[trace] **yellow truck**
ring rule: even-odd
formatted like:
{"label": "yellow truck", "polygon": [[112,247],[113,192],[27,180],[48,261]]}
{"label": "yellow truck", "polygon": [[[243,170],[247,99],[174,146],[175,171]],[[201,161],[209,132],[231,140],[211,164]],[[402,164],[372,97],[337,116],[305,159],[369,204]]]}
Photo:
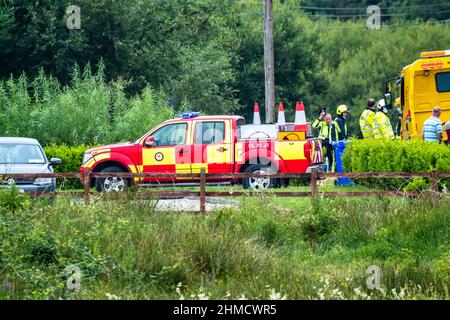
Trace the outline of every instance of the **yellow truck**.
{"label": "yellow truck", "polygon": [[[446,121],[450,121],[450,50],[436,51],[422,52],[419,59],[403,68],[400,78],[396,79],[396,83],[399,87],[399,93],[401,114],[400,118],[401,124],[400,133],[403,140],[418,139],[422,139],[422,129],[424,121],[431,116],[431,111],[434,106],[440,106],[442,110],[440,119],[445,127]],[[388,106],[392,108],[394,100],[393,98],[391,81],[387,81],[385,88],[385,99]],[[444,140],[449,139],[443,127],[444,136]]]}

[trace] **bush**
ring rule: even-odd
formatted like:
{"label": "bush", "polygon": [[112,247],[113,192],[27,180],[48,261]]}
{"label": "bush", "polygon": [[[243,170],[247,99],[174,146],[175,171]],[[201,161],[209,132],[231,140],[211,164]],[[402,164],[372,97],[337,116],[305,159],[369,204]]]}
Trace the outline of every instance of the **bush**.
{"label": "bush", "polygon": [[[62,146],[52,145],[44,147],[45,152],[49,160],[53,157],[60,158],[62,161],[60,165],[54,167],[55,172],[60,173],[66,173],[79,172],[81,164],[84,151],[90,148],[90,146],[82,145],[71,147],[63,144]],[[57,179],[58,186],[64,188],[82,188],[81,182],[76,179],[65,180],[61,179]]]}
{"label": "bush", "polygon": [[[450,149],[446,146],[433,143],[429,143],[418,140],[412,141],[358,140],[351,143],[345,150],[343,159],[345,170],[349,172],[430,172],[435,169],[439,172],[450,172]],[[405,179],[360,179],[360,182],[367,183],[378,186],[397,189],[401,187],[405,187]],[[414,180],[413,184],[417,185],[416,187],[407,185],[406,189],[411,190],[423,189],[424,181],[419,182]],[[450,186],[448,179],[440,181],[445,185]]]}
{"label": "bush", "polygon": [[30,197],[26,194],[20,192],[18,188],[14,187],[10,188],[0,188],[0,208],[5,208],[5,209],[13,211],[29,207],[30,203]]}

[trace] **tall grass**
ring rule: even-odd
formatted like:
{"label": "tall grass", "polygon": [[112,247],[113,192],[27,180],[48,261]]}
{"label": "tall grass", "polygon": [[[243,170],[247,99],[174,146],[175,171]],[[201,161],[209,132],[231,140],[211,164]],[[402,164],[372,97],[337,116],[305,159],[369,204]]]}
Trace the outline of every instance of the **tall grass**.
{"label": "tall grass", "polygon": [[28,79],[24,73],[19,77],[0,82],[0,126],[2,131],[1,136],[25,136],[37,138],[43,145],[58,144],[76,145],[85,144],[90,145],[132,140],[136,139],[155,126],[163,121],[173,117],[175,112],[167,103],[167,99],[164,93],[146,87],[141,94],[133,97],[126,97],[124,85],[121,81],[107,83],[104,76],[104,66],[101,61],[93,74],[89,64],[82,71],[75,65],[70,85],[62,86],[54,77],[45,75],[42,70],[34,79]]}
{"label": "tall grass", "polygon": [[[58,198],[52,206],[42,201],[32,202],[20,200],[23,195],[2,191],[0,197],[0,277],[4,283],[0,295],[2,299],[115,298],[128,299],[233,298],[346,299],[378,298],[382,299],[449,298],[450,267],[448,199],[442,199],[435,208],[426,198],[402,202],[396,199],[336,200],[321,199],[315,206],[297,210],[287,210],[274,204],[271,198],[242,199],[240,208],[225,208],[205,216],[157,212],[149,202],[123,200],[105,201],[98,199],[89,207],[84,207],[71,198]],[[65,267],[76,264],[82,271],[81,290],[71,292],[66,289],[67,274]],[[366,288],[366,269],[371,265],[377,265],[382,269],[381,287],[378,291]]]}

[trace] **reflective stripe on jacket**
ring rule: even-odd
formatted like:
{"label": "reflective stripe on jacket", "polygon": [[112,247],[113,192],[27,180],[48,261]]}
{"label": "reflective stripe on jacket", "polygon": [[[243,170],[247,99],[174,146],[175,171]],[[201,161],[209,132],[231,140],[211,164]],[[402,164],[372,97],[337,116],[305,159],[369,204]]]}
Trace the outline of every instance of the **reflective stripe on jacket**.
{"label": "reflective stripe on jacket", "polygon": [[361,115],[359,121],[360,128],[364,139],[368,139],[373,138],[373,126],[374,122],[375,112],[369,109],[365,109]]}
{"label": "reflective stripe on jacket", "polygon": [[380,111],[378,111],[375,115],[373,122],[373,137],[376,139],[388,138],[389,139],[394,139],[395,137],[390,121],[386,114]]}

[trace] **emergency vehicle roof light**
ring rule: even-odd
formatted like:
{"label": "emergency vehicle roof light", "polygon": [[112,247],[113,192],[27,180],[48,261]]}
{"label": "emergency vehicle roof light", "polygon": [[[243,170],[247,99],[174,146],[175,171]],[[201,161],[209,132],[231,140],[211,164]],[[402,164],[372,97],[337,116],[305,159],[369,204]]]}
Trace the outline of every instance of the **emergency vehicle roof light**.
{"label": "emergency vehicle roof light", "polygon": [[180,114],[180,117],[184,119],[189,119],[194,118],[200,115],[200,113],[199,112],[195,112],[189,111],[191,112],[185,113]]}
{"label": "emergency vehicle roof light", "polygon": [[450,50],[443,50],[439,51],[435,51],[421,52],[420,58],[430,58],[437,57],[450,56]]}

